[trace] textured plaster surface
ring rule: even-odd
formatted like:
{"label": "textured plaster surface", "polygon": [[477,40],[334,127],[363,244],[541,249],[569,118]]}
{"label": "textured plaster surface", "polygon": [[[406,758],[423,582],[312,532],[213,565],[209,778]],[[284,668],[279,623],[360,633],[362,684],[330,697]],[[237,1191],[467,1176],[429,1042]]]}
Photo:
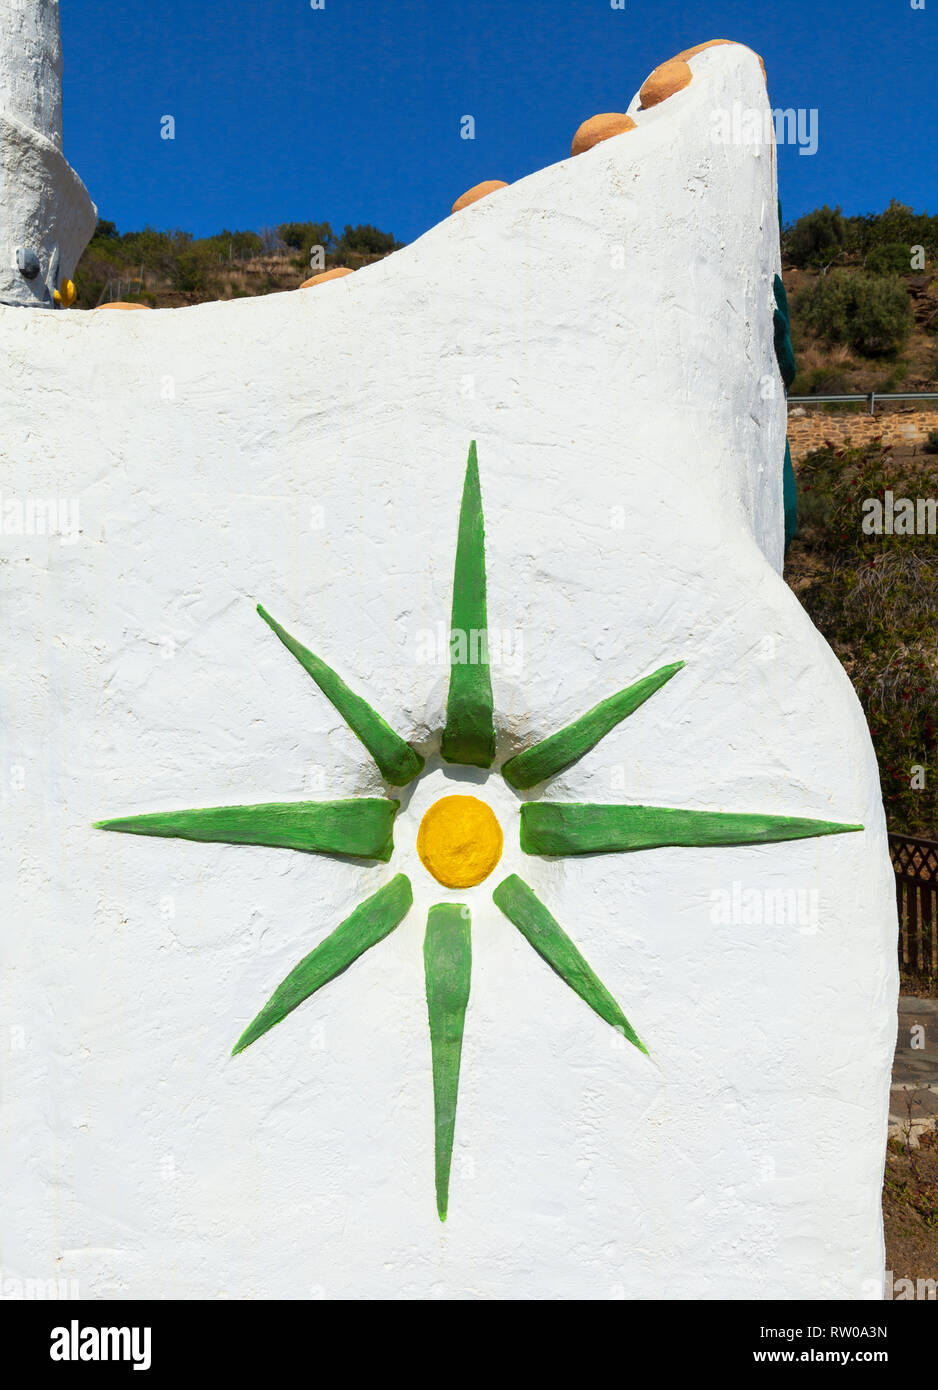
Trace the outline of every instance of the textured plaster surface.
{"label": "textured plaster surface", "polygon": [[62,54],[59,29],[59,0],[2,0],[0,7],[3,41],[0,47],[0,88],[4,97],[3,108],[10,117],[26,127],[43,132],[60,149],[62,144]]}
{"label": "textured plaster surface", "polygon": [[[767,99],[755,55],[722,46],[694,57],[692,86],[635,119],[639,128],[543,170],[449,218],[386,261],[311,291],[151,314],[0,314],[3,500],[59,499],[76,539],[4,527],[2,700],[3,1086],[0,1134],[2,1266],[10,1275],[73,1278],[86,1296],[859,1297],[875,1292],[884,1264],[879,1205],[896,1000],[894,900],[874,754],[849,680],[780,577],[785,409],[774,363],[772,278],[779,260],[771,152],[710,143],[709,112],[736,99],[760,109]],[[446,647],[459,501],[470,438],[479,441],[499,762],[663,663],[688,665],[579,763],[529,796],[778,813],[864,823],[865,833],[757,847],[674,849],[548,863],[519,853],[519,798],[498,776],[439,763],[447,684]],[[425,776],[402,793],[391,862],[370,867],[278,850],[106,835],[91,821],[148,810],[385,792],[373,764],[305,673],[253,610],[258,599],[429,757]],[[433,1195],[433,1120],[422,945],[428,907],[443,900],[471,904],[473,964],[447,1225],[438,1222]],[[415,905],[398,930],[242,1055],[228,1056],[234,1041],[286,973],[362,899],[403,869],[413,880]],[[652,1057],[627,1045],[553,974],[491,903],[492,886],[513,871],[529,881],[621,1004]],[[506,834],[496,875],[466,893],[448,893],[422,869],[414,844],[421,815],[437,796],[464,792],[488,802]],[[718,919],[714,893],[813,893],[814,910],[785,925]]]}
{"label": "textured plaster surface", "polygon": [[[62,151],[62,67],[58,0],[0,0],[0,301],[33,308],[49,298],[70,275],[94,230],[97,212],[84,185],[68,163]],[[16,266],[16,253],[19,248],[35,250],[42,268],[38,278],[26,281]]]}

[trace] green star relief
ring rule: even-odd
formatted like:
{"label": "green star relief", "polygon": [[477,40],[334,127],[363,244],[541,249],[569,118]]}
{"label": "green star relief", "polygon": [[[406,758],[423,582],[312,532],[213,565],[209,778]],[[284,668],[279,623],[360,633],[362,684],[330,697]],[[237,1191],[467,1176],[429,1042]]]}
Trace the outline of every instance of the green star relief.
{"label": "green star relief", "polygon": [[[863,826],[775,814],[538,801],[521,804],[520,848],[529,855],[550,857],[634,852],[668,846],[741,846],[848,833]],[[338,801],[269,803],[155,812],[100,821],[97,828],[130,834],[265,846],[386,863],[394,858],[393,827],[400,803],[391,797],[362,797]],[[476,446],[471,443],[458,522],[451,616],[450,682],[440,750],[445,761],[489,769],[496,760],[496,727],[489,661],[484,525]],[[436,1206],[441,1221],[447,1218],[463,1039],[468,1013],[472,960],[470,908],[447,902],[429,908],[424,958],[434,1104]],[[389,935],[405,917],[414,901],[409,877],[401,872],[362,902],[290,972],[239,1038],[232,1051],[238,1055]],[[498,908],[549,966],[590,1009],[643,1053],[648,1052],[616,1001],[543,902],[522,879],[513,873],[498,884],[492,896]],[[677,660],[601,699],[576,720],[502,763],[501,776],[516,791],[546,782],[590,752],[610,732],[680,674],[684,662]],[[330,667],[257,605],[260,616],[342,716],[391,787],[406,786],[424,772],[424,758]]]}

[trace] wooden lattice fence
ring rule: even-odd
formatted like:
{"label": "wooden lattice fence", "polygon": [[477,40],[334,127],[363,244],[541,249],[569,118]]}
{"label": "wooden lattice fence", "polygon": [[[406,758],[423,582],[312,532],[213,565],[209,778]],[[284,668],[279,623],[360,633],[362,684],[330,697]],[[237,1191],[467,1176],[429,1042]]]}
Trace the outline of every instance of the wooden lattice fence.
{"label": "wooden lattice fence", "polygon": [[902,971],[928,978],[938,976],[938,840],[895,834],[889,834],[889,847],[895,873],[899,924],[899,964]]}

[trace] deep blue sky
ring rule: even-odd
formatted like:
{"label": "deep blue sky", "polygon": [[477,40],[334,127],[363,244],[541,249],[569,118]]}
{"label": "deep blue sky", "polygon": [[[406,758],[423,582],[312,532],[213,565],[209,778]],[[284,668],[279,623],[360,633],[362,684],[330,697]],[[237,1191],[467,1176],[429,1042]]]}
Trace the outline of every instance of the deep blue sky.
{"label": "deep blue sky", "polygon": [[[65,74],[65,150],[105,217],[126,229],[183,227],[198,236],[300,220],[372,223],[408,242],[446,215],[457,195],[483,178],[515,179],[566,156],[576,125],[598,111],[623,110],[650,69],[683,48],[714,37],[735,38],[763,54],[773,106],[818,108],[820,145],[812,158],[788,146],[779,152],[781,195],[786,221],[825,202],[853,213],[882,209],[891,197],[936,213],[938,0],[914,11],[907,0],[793,0],[658,4],[629,0],[624,11],[612,10],[608,0],[325,0],[325,10],[312,11],[309,0],[158,0],[61,0]],[[459,139],[459,118],[469,112],[476,118],[476,140]],[[159,119],[168,112],[176,119],[176,140],[161,141]]]}

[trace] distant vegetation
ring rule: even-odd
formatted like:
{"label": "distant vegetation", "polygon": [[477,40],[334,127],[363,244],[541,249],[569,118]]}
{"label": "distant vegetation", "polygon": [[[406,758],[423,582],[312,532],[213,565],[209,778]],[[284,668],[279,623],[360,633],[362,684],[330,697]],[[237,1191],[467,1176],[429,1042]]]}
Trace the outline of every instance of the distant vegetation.
{"label": "distant vegetation", "polygon": [[[861,448],[838,448],[832,443],[808,455],[797,468],[799,531],[786,557],[786,579],[845,666],[862,705],[876,751],[889,829],[934,835],[938,824],[938,549],[932,534],[899,535],[864,531],[865,499],[938,497],[938,482],[930,438],[923,451],[905,445],[894,450],[877,440]],[[882,214],[850,218],[828,207],[815,210],[783,229],[782,246],[784,278],[792,307],[792,333],[799,373],[790,392],[795,395],[938,390],[938,218],[892,202]],[[813,407],[813,412],[852,408],[833,405]]]}
{"label": "distant vegetation", "polygon": [[[121,234],[113,222],[101,220],[75,274],[79,307],[92,308],[105,300],[118,299],[159,307],[202,302],[206,300],[249,296],[295,288],[302,280],[322,269],[344,266],[354,269],[382,258],[402,246],[392,235],[368,224],[347,225],[339,236],[328,222],[288,223],[255,231],[224,231],[201,240],[182,230],[160,232],[152,228]],[[322,248],[315,264],[310,264],[314,248]]]}
{"label": "distant vegetation", "polygon": [[831,344],[845,343],[867,358],[895,354],[908,339],[915,324],[907,288],[899,277],[836,269],[821,278],[802,293],[797,302],[797,310],[804,325]]}
{"label": "distant vegetation", "polygon": [[277,234],[285,245],[301,253],[307,265],[313,247],[322,246],[326,254],[343,264],[349,257],[369,258],[382,257],[400,248],[403,243],[397,242],[392,234],[383,232],[368,223],[353,227],[347,224],[341,237],[336,237],[329,223],[304,222],[283,224],[277,228]]}
{"label": "distant vegetation", "polygon": [[845,217],[839,208],[821,207],[785,227],[782,236],[783,275],[792,308],[792,334],[799,371],[790,394],[799,395],[934,390],[938,381],[938,216],[918,212],[893,200],[883,213]]}
{"label": "distant vegetation", "polygon": [[932,265],[938,260],[938,215],[916,212],[893,199],[884,213],[845,217],[839,208],[823,207],[805,215],[783,229],[782,254],[796,268],[826,269],[834,264],[850,261],[876,273],[905,274],[911,270],[911,247],[921,246]]}

